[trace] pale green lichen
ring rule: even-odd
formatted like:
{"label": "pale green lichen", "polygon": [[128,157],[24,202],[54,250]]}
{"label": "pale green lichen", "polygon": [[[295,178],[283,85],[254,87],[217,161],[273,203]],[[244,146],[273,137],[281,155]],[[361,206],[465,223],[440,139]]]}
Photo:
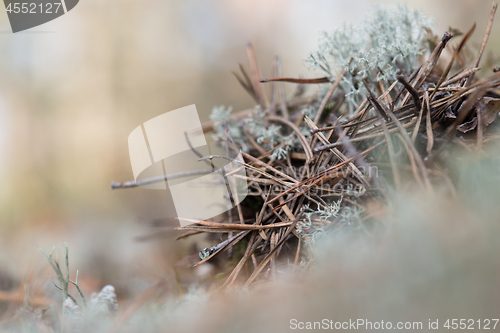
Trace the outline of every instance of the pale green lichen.
{"label": "pale green lichen", "polygon": [[245,137],[240,125],[239,126],[238,122],[231,117],[232,107],[225,108],[223,105],[213,108],[210,117],[211,120],[213,120],[213,132],[212,137],[215,141],[220,142],[225,142],[226,139],[231,140],[231,138],[227,138],[224,127],[224,123],[226,125],[232,139],[240,146],[243,151],[249,151],[245,143]]}
{"label": "pale green lichen", "polygon": [[361,217],[364,211],[363,209],[356,206],[345,206],[339,214],[340,218],[338,223],[341,225],[345,224],[348,225],[357,225],[361,226]]}
{"label": "pale green lichen", "polygon": [[324,222],[328,221],[332,222],[338,215],[341,208],[342,197],[338,200],[330,203],[326,206],[320,205],[315,210],[306,205],[302,209],[302,216],[305,218],[297,223],[297,233],[301,235],[306,243],[311,244],[326,234],[326,229],[329,225]]}
{"label": "pale green lichen", "polygon": [[367,17],[361,24],[355,26],[344,24],[342,28],[329,32],[321,32],[318,50],[311,53],[305,62],[309,67],[319,69],[327,74],[333,81],[343,69],[347,69],[338,87],[345,93],[351,113],[366,96],[367,92],[362,80],[366,79],[372,90],[377,90],[373,83],[382,82],[385,88],[396,79],[397,73],[410,73],[416,66],[418,56],[422,54],[429,48],[425,37],[430,30],[432,23],[421,11],[409,9],[405,6],[398,6],[394,8],[377,7],[371,16]]}
{"label": "pale green lichen", "polygon": [[214,121],[213,130],[213,140],[220,142],[225,141],[226,137],[224,126],[226,124],[229,132],[236,144],[240,146],[243,151],[248,151],[248,147],[245,141],[246,138],[242,128],[244,125],[247,129],[249,134],[253,136],[258,144],[259,144],[266,150],[270,150],[283,143],[284,145],[274,150],[270,157],[273,159],[285,159],[288,150],[300,146],[300,142],[296,139],[295,134],[283,135],[281,131],[281,126],[271,124],[266,127],[265,118],[267,114],[267,110],[262,110],[260,106],[256,106],[251,114],[242,121],[239,122],[230,117],[232,107],[226,108],[222,106],[218,107],[214,107],[209,118]]}

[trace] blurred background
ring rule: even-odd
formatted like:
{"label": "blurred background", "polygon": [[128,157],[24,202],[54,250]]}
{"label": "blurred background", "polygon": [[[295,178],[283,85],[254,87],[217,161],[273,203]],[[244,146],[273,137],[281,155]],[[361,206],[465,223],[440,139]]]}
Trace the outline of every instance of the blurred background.
{"label": "blurred background", "polygon": [[[94,291],[109,283],[116,285],[119,296],[140,291],[161,277],[172,274],[174,265],[181,267],[186,253],[196,253],[191,241],[174,241],[176,233],[166,233],[145,241],[137,241],[137,237],[157,232],[153,224],[176,225],[167,218],[175,215],[169,192],[140,189],[110,191],[110,181],[124,181],[133,179],[128,153],[127,139],[130,132],[144,122],[163,113],[195,103],[202,121],[207,121],[212,107],[220,105],[233,106],[235,112],[253,106],[254,102],[240,86],[230,71],[238,71],[238,63],[248,67],[245,44],[252,41],[264,77],[270,76],[272,60],[275,55],[281,55],[284,77],[316,77],[302,64],[309,52],[317,49],[318,31],[335,29],[343,23],[360,21],[374,5],[404,4],[421,9],[429,16],[435,18],[435,33],[440,36],[451,26],[466,32],[475,21],[477,26],[471,45],[480,44],[491,6],[490,0],[393,1],[287,0],[264,1],[146,0],[82,0],[71,12],[51,22],[24,32],[12,34],[5,10],[0,11],[0,273],[14,281],[40,272],[48,267],[37,246],[49,251],[54,245],[61,250],[63,241],[69,242],[72,271],[79,269],[84,292]],[[500,50],[500,22],[496,19],[485,55]],[[292,93],[294,85],[286,85],[287,93]],[[206,267],[199,275],[208,274]]]}

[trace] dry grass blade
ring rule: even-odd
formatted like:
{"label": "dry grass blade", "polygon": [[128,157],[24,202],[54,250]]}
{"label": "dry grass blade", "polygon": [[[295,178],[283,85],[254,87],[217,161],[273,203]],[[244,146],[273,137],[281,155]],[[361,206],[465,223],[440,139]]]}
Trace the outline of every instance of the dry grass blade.
{"label": "dry grass blade", "polygon": [[412,154],[408,145],[400,133],[395,134],[397,135],[404,147],[406,151],[409,158],[412,173],[413,173],[415,179],[419,185],[423,188],[425,187],[419,174],[418,169],[416,165],[415,160]]}
{"label": "dry grass blade", "polygon": [[[278,253],[273,253],[270,257],[270,263],[272,280],[276,280],[276,257]],[[278,251],[274,251],[277,247],[278,235],[275,231],[271,232],[270,250],[275,252],[279,252]]]}
{"label": "dry grass blade", "polygon": [[232,72],[240,84],[254,100],[255,100],[258,104],[259,100],[253,87],[252,83],[248,77],[242,65],[241,64],[239,65],[243,76],[243,79],[239,77],[239,76],[236,72]]}
{"label": "dry grass blade", "polygon": [[482,116],[480,110],[476,110],[477,124],[477,141],[476,148],[477,150],[481,150],[482,149],[483,137],[483,131]]}
{"label": "dry grass blade", "polygon": [[[415,142],[420,126],[423,115],[424,107],[426,105],[425,103],[421,105],[420,111],[418,115],[416,124],[413,131],[411,139],[413,143]],[[428,86],[424,86],[424,90],[426,90]]]}
{"label": "dry grass blade", "polygon": [[310,164],[313,162],[314,158],[312,151],[307,141],[307,140],[298,127],[290,121],[280,117],[272,116],[268,116],[267,119],[271,121],[275,121],[280,122],[288,126],[294,131],[302,145],[305,153],[307,157],[307,163]]}
{"label": "dry grass blade", "polygon": [[421,104],[420,99],[418,93],[413,86],[412,86],[407,82],[403,76],[398,76],[397,78],[399,82],[403,84],[403,85],[408,91],[412,97],[414,102],[414,104],[417,110],[420,110],[421,108]]}
{"label": "dry grass blade", "polygon": [[301,239],[300,237],[298,243],[295,257],[294,262],[294,264],[292,270],[295,270],[299,261],[301,248],[302,241],[302,237]]}
{"label": "dry grass blade", "polygon": [[460,73],[458,73],[448,80],[442,83],[441,86],[444,87],[455,83],[458,82],[465,77],[469,77],[481,69],[478,67],[474,68],[470,68],[462,70]]}
{"label": "dry grass blade", "polygon": [[[272,81],[270,85],[269,93],[270,99],[271,97],[270,106],[267,113],[270,115],[276,115],[276,106],[278,99],[277,95],[278,91],[276,82]],[[278,77],[277,76],[277,71],[278,63],[279,61],[277,56],[275,56],[273,60],[272,68],[271,70],[271,74],[272,78]]]}
{"label": "dry grass blade", "polygon": [[266,96],[264,92],[264,88],[261,82],[260,83],[261,75],[260,71],[256,57],[255,52],[251,43],[247,43],[247,53],[250,61],[252,76],[251,81],[253,86],[253,90],[254,90],[260,105],[265,109],[269,108],[269,103]]}
{"label": "dry grass blade", "polygon": [[[481,46],[476,59],[475,62],[475,66],[473,67],[478,67],[483,53],[489,38],[495,15],[498,5],[498,3],[494,2],[493,1],[492,6],[490,12],[490,16],[488,22],[483,38]],[[475,73],[472,73],[468,80],[467,84],[468,84],[473,81],[474,74]]]}
{"label": "dry grass blade", "polygon": [[[282,114],[282,115],[285,119],[289,120],[289,113],[286,101],[285,87],[283,82],[279,82],[278,86],[279,103]],[[277,75],[281,76],[282,74],[281,61],[280,57],[277,57]]]}
{"label": "dry grass blade", "polygon": [[368,100],[378,112],[377,113],[380,119],[381,124],[386,139],[388,151],[389,158],[393,175],[394,183],[397,190],[401,190],[401,181],[399,172],[396,161],[392,140],[387,128],[386,122],[383,116],[383,110],[375,99],[371,95],[367,95]]}
{"label": "dry grass blade", "polygon": [[[244,224],[244,220],[240,203],[238,191],[234,191],[234,194],[231,190],[231,187],[228,186],[228,192],[232,196],[234,196],[234,198],[236,205],[241,225],[242,224]],[[226,143],[227,141],[227,137],[229,137],[233,147],[236,147],[236,145],[230,131],[229,130],[226,123],[224,123],[224,127],[226,138]],[[237,186],[233,177],[229,177],[229,182],[231,182],[232,188],[237,188]],[[229,156],[229,145],[226,145],[226,155]],[[227,174],[225,178],[225,180],[227,185],[228,181]],[[236,169],[239,170],[243,168],[243,165]],[[232,164],[228,164],[231,169],[233,168]],[[238,172],[235,170],[233,170],[233,172]],[[229,210],[228,213],[230,212]]]}
{"label": "dry grass blade", "polygon": [[426,151],[428,155],[430,155],[433,147],[434,141],[434,137],[432,127],[432,122],[430,109],[428,92],[429,91],[425,90],[424,95],[424,102],[426,106],[427,111],[426,122],[426,131],[428,140],[427,142]]}
{"label": "dry grass blade", "polygon": [[346,69],[344,68],[342,72],[338,75],[335,81],[329,88],[320,105],[313,121],[317,125],[320,118],[323,111],[332,95],[338,86],[345,73]]}
{"label": "dry grass blade", "polygon": [[459,45],[455,50],[451,59],[448,65],[443,73],[440,78],[435,88],[437,90],[434,90],[430,97],[431,102],[432,101],[435,94],[448,75],[450,71],[455,60],[459,53],[465,45],[472,35],[476,27],[476,26],[475,22],[472,27],[470,29],[465,35],[462,39]]}

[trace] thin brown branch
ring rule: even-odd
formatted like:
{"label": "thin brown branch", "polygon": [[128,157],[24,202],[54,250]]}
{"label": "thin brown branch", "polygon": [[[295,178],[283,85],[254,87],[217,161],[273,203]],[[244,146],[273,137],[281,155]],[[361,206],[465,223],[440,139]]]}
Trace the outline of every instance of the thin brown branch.
{"label": "thin brown branch", "polygon": [[208,174],[212,172],[211,170],[191,170],[187,171],[169,174],[162,176],[147,178],[137,181],[128,181],[120,183],[116,182],[111,182],[111,189],[119,189],[137,187],[164,181],[170,180],[197,175]]}
{"label": "thin brown branch", "polygon": [[[493,1],[488,22],[483,38],[480,49],[477,56],[474,67],[478,67],[483,53],[487,44],[492,27],[495,15],[498,5],[498,3],[494,2]],[[467,84],[469,84],[473,81],[474,73],[472,73],[467,82]]]}
{"label": "thin brown branch", "polygon": [[288,120],[285,119],[281,117],[271,116],[267,116],[266,118],[270,121],[276,121],[286,125],[292,129],[294,131],[302,145],[305,153],[307,157],[307,163],[310,164],[313,162],[314,158],[312,151],[305,137],[297,126]]}
{"label": "thin brown branch", "polygon": [[435,94],[448,75],[455,60],[459,53],[465,45],[472,35],[476,27],[476,26],[475,22],[472,27],[470,29],[465,35],[462,39],[459,45],[455,50],[451,59],[448,65],[443,73],[440,78],[435,88],[437,90],[434,90],[430,97],[431,102],[432,101]]}
{"label": "thin brown branch", "polygon": [[[420,99],[418,93],[414,87],[406,81],[406,79],[402,76],[398,76],[397,78],[399,82],[403,84],[403,85],[408,91],[411,95],[414,102],[414,104],[416,108],[416,110],[419,110],[421,109],[421,104]],[[416,111],[415,110],[417,116],[418,114],[418,112]]]}
{"label": "thin brown branch", "polygon": [[252,75],[251,80],[253,86],[253,90],[254,90],[260,105],[265,109],[269,108],[269,103],[265,94],[263,85],[260,81],[261,77],[261,74],[256,57],[254,49],[250,42],[246,44],[247,49],[247,53],[250,61]]}
{"label": "thin brown branch", "polygon": [[311,84],[326,83],[330,82],[330,78],[326,77],[311,79],[291,78],[282,77],[280,78],[276,78],[262,79],[259,81],[263,83],[276,81],[293,83],[306,84]]}
{"label": "thin brown branch", "polygon": [[338,86],[345,73],[346,69],[344,68],[343,70],[337,77],[333,84],[331,84],[319,107],[313,122],[317,125],[322,113],[328,102],[333,93]]}

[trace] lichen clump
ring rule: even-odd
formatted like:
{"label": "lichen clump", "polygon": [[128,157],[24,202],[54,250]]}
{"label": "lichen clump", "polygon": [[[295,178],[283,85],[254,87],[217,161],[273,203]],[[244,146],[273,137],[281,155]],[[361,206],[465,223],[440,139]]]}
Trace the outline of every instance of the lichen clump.
{"label": "lichen clump", "polygon": [[[261,106],[256,106],[253,111],[243,122],[244,127],[248,132],[248,134],[255,138],[256,142],[261,145],[265,149],[270,150],[284,142],[284,145],[274,150],[271,156],[272,159],[286,159],[287,149],[296,147],[301,145],[292,134],[288,135],[282,135],[281,131],[281,126],[272,124],[267,127],[264,120],[267,115],[267,110],[262,110]],[[226,136],[224,125],[225,123],[231,138],[240,146],[243,151],[248,152],[249,150],[245,141],[247,140],[244,133],[243,127],[235,120],[231,116],[232,107],[225,108],[224,106],[219,106],[213,108],[210,118],[214,123],[212,138],[216,141],[225,144]],[[305,130],[306,135],[309,135],[309,131]]]}
{"label": "lichen clump", "polygon": [[395,80],[398,74],[411,72],[416,66],[418,56],[423,54],[430,48],[427,36],[430,33],[433,21],[427,17],[419,10],[409,9],[405,6],[398,6],[394,8],[377,7],[370,16],[366,17],[359,25],[344,24],[340,29],[329,32],[324,31],[320,33],[318,50],[311,52],[305,63],[309,68],[318,69],[327,74],[333,82],[340,72],[345,68],[345,72],[339,86],[346,96],[351,113],[360,103],[366,97],[367,91],[363,83],[364,79],[370,85],[372,90],[377,90],[372,84],[381,82],[385,89],[389,88],[386,84]]}

